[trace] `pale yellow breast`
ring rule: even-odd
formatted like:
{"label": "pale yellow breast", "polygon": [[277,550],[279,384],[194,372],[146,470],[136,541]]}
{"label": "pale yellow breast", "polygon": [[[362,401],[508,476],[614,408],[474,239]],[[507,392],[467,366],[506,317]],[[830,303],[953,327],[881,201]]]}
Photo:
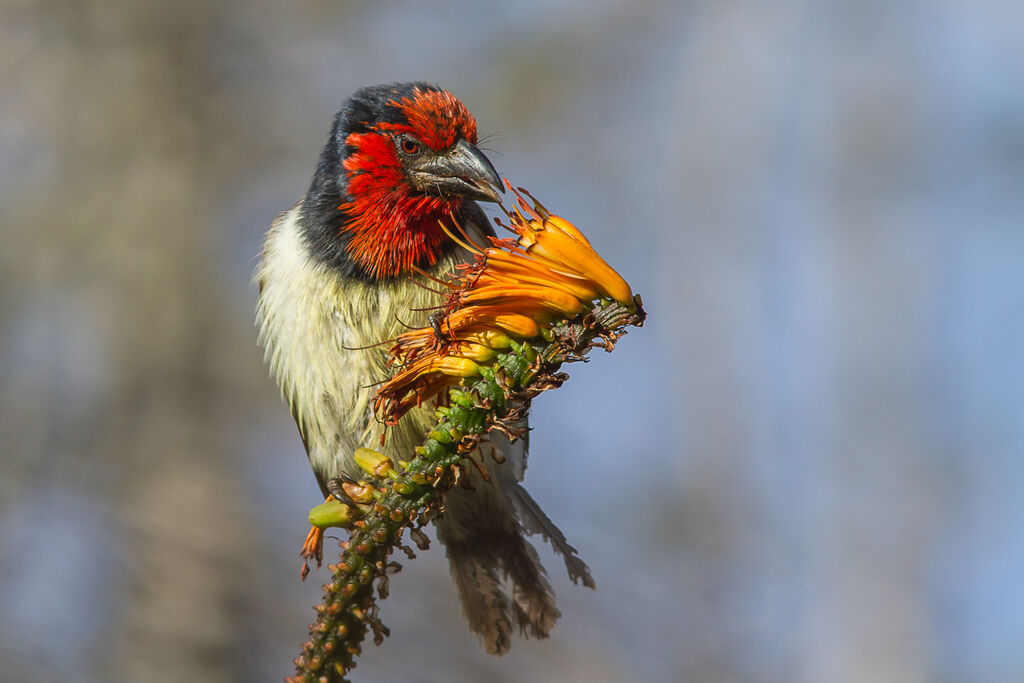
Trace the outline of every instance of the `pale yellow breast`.
{"label": "pale yellow breast", "polygon": [[[256,276],[262,287],[257,312],[261,339],[269,365],[302,430],[312,466],[323,476],[333,476],[343,471],[358,475],[350,454],[360,446],[378,448],[383,427],[374,417],[372,403],[377,384],[389,376],[385,345],[364,349],[394,338],[408,326],[425,326],[429,310],[443,302],[443,297],[406,279],[372,285],[344,279],[331,269],[311,259],[297,225],[298,206],[280,217],[270,229]],[[433,423],[432,410],[422,408],[413,410],[389,431],[384,452],[392,457],[410,459],[412,448],[421,442],[426,429]],[[441,264],[440,272],[451,272],[459,259],[469,255],[461,251]],[[438,285],[424,282],[435,290]]]}

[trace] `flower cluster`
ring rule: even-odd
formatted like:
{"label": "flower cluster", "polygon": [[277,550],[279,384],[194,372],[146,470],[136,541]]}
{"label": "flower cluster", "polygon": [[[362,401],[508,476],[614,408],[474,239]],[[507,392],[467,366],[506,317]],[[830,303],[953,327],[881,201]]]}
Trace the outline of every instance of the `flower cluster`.
{"label": "flower cluster", "polygon": [[509,185],[517,200],[511,212],[506,211],[515,238],[490,238],[490,247],[475,247],[463,231],[461,240],[449,231],[450,236],[475,254],[474,262],[463,267],[461,273],[450,281],[437,281],[449,290],[447,302],[432,318],[432,325],[401,334],[389,351],[398,369],[389,381],[380,387],[375,398],[375,409],[386,424],[395,424],[409,409],[480,372],[481,365],[487,365],[500,351],[544,335],[553,322],[575,317],[599,300],[608,299],[633,308],[633,292],[624,279],[599,256],[585,236],[572,223],[552,214],[524,190],[516,190]]}
{"label": "flower cluster", "polygon": [[[401,334],[389,350],[395,365],[391,379],[379,389],[374,402],[381,420],[394,425],[413,405],[435,399],[434,423],[408,461],[395,461],[371,449],[357,448],[353,458],[368,479],[340,479],[339,500],[333,497],[310,512],[311,531],[303,555],[319,560],[324,528],[338,526],[350,530],[316,613],[289,682],[347,681],[369,633],[378,645],[389,632],[379,619],[378,599],[386,599],[391,577],[401,566],[391,558],[397,548],[414,557],[403,537],[425,550],[428,544],[422,527],[442,512],[446,494],[458,484],[467,466],[481,466],[468,457],[493,429],[512,438],[521,436],[521,420],[536,395],[561,385],[569,375],[558,370],[564,363],[585,360],[590,349],[597,347],[611,351],[629,326],[642,326],[645,316],[641,301],[622,278],[597,255],[586,238],[571,224],[552,214],[523,191],[514,192],[517,203],[507,215],[514,238],[490,239],[489,246],[476,246],[463,232],[464,246],[477,256],[451,279],[434,281],[448,290],[448,297],[431,318],[431,325]],[[458,242],[459,226],[444,229]],[[584,577],[583,571],[570,567],[570,577]]]}

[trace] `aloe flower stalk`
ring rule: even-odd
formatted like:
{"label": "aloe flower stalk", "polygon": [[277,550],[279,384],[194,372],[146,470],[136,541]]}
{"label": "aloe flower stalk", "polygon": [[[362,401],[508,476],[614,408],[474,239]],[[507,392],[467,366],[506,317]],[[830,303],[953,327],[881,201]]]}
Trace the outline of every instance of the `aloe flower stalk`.
{"label": "aloe flower stalk", "polygon": [[406,539],[422,550],[429,545],[421,527],[444,512],[444,494],[458,483],[466,467],[481,467],[468,456],[493,429],[513,439],[522,436],[517,425],[535,396],[561,385],[569,376],[560,370],[562,363],[583,360],[594,346],[611,351],[629,325],[641,326],[645,317],[640,297],[594,250],[579,230],[515,190],[516,206],[507,213],[515,239],[493,239],[490,247],[475,249],[478,258],[450,285],[450,296],[439,324],[401,334],[390,350],[396,373],[379,390],[374,404],[381,420],[393,425],[410,407],[435,400],[437,422],[407,461],[395,462],[368,448],[359,449],[354,458],[368,479],[346,485],[345,491],[356,507],[330,499],[309,513],[315,531],[335,525],[350,530],[338,563],[329,566],[332,573],[300,657],[296,657],[293,682],[342,681],[355,666],[363,641],[371,631],[378,645],[389,632],[379,619],[378,599],[387,598],[390,576],[401,568],[391,557],[396,548],[412,559],[416,554]]}

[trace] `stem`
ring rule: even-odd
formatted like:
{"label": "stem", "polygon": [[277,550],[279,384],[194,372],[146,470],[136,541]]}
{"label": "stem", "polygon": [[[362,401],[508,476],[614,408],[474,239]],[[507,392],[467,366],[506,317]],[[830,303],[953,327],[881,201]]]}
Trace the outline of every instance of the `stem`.
{"label": "stem", "polygon": [[368,631],[372,631],[378,646],[390,632],[379,620],[376,593],[382,601],[388,594],[389,576],[402,567],[389,559],[396,547],[402,549],[411,560],[415,552],[401,540],[407,528],[419,549],[426,549],[426,537],[420,529],[434,517],[443,513],[444,494],[457,484],[466,466],[471,466],[468,456],[493,427],[516,437],[514,423],[536,395],[561,385],[568,376],[558,371],[562,363],[582,360],[594,345],[610,351],[629,325],[642,326],[645,315],[638,296],[633,307],[604,301],[572,321],[554,325],[548,334],[497,354],[491,366],[481,366],[481,377],[465,379],[461,387],[450,389],[448,405],[436,410],[437,422],[410,462],[396,465],[381,455],[362,449],[355,459],[373,477],[374,503],[352,510],[351,535],[342,545],[340,561],[329,567],[333,577],[324,585],[324,601],[315,607],[316,617],[299,657],[295,658],[296,674],[286,680],[290,683],[344,682],[354,666]]}

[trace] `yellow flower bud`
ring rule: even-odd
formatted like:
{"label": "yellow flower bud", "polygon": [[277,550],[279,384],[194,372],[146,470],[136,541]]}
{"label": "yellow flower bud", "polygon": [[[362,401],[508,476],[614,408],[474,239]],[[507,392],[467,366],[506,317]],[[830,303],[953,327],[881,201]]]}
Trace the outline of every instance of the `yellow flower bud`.
{"label": "yellow flower bud", "polygon": [[361,469],[374,477],[381,478],[388,476],[389,472],[393,470],[393,465],[392,461],[381,453],[372,449],[363,447],[364,448],[357,448],[353,455],[354,460]]}

